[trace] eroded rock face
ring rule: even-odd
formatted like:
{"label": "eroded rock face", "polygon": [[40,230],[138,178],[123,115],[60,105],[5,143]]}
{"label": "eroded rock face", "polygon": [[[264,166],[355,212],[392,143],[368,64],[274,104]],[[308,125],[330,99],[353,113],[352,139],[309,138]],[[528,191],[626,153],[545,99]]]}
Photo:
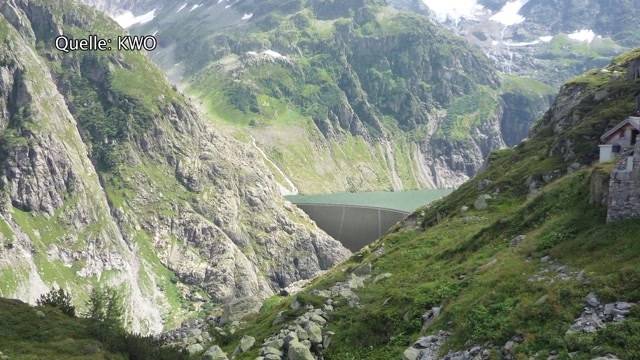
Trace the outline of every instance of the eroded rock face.
{"label": "eroded rock face", "polygon": [[[8,27],[8,35],[0,34],[0,129],[2,133],[0,165],[0,221],[5,229],[0,236],[0,269],[11,269],[16,282],[0,295],[32,301],[51,285],[66,287],[76,297],[88,291],[94,281],[121,288],[124,294],[130,327],[137,332],[159,332],[167,322],[178,321],[184,314],[180,300],[198,307],[205,302],[217,304],[230,315],[254,310],[261,300],[298,280],[305,279],[340,262],[351,253],[315,226],[308,217],[281,198],[273,177],[258,153],[218,132],[160,77],[142,55],[134,54],[136,65],[129,63],[133,58],[115,53],[100,58],[89,52],[73,58],[40,46],[36,51],[26,29],[31,29],[38,41],[69,26],[92,28],[98,14],[86,8],[79,8],[58,19],[50,6],[19,0],[10,3],[15,19],[9,20],[0,15],[0,24]],[[111,79],[135,68],[135,75],[155,85],[136,94],[136,83],[120,89]],[[149,90],[159,94],[145,98]],[[5,2],[1,14],[9,13]],[[15,28],[18,18],[23,29]],[[34,21],[47,18],[36,26]]]}

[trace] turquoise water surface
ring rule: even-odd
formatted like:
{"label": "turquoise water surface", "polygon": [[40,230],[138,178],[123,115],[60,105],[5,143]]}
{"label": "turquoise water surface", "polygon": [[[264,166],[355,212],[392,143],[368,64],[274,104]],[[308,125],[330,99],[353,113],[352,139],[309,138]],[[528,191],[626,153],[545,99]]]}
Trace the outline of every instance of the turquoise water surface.
{"label": "turquoise water surface", "polygon": [[350,193],[339,193],[312,195],[301,195],[287,196],[286,198],[294,204],[326,204],[349,205],[386,208],[408,212],[412,212],[418,208],[450,194],[454,190],[446,189],[433,189],[429,190],[404,191],[400,192],[372,192]]}

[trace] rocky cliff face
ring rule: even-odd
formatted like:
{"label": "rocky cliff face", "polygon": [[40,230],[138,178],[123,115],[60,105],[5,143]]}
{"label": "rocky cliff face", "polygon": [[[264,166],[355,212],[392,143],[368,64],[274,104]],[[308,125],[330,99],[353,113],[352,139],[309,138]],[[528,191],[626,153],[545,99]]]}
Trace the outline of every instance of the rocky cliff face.
{"label": "rocky cliff face", "polygon": [[52,49],[52,37],[62,33],[80,36],[89,32],[112,38],[121,32],[115,24],[94,11],[66,0],[55,6],[47,1],[9,0],[0,5],[0,100],[1,154],[0,263],[1,295],[32,301],[50,286],[67,287],[80,302],[93,285],[117,286],[125,295],[130,329],[143,332],[157,332],[197,310],[215,313],[225,308],[232,315],[255,309],[261,300],[298,279],[306,279],[344,259],[350,252],[318,229],[302,212],[289,206],[280,196],[274,178],[258,153],[213,130],[141,54],[111,51],[64,54]]}
{"label": "rocky cliff face", "polygon": [[[87,1],[98,7],[108,9],[121,6],[115,13],[130,11],[137,16],[153,13],[154,17],[130,26],[130,31],[137,33],[157,33],[162,46],[151,57],[176,81],[201,100],[208,111],[243,137],[248,133],[299,190],[306,192],[413,188],[458,185],[477,172],[489,151],[519,141],[527,132],[511,123],[524,123],[527,128],[546,105],[547,98],[518,112],[504,111],[512,97],[502,97],[501,80],[486,57],[423,16],[393,8],[382,1],[351,1],[345,3],[297,0],[285,2],[241,2],[232,6],[225,2],[183,7],[172,2],[126,4],[117,2]],[[411,2],[392,2],[406,11],[423,8]],[[303,154],[311,154],[316,161],[311,165]]]}

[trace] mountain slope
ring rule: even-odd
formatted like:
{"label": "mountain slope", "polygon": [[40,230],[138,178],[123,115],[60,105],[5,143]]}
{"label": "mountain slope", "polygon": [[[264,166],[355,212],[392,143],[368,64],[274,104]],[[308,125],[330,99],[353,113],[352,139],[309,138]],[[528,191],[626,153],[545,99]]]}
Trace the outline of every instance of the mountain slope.
{"label": "mountain slope", "polygon": [[[600,135],[634,112],[635,98],[640,93],[640,80],[636,75],[640,49],[615,59],[610,66],[573,79],[564,86],[551,108],[536,126],[529,140],[515,147],[492,154],[486,169],[448,197],[411,215],[388,234],[357,254],[348,262],[317,279],[310,287],[293,297],[273,299],[236,339],[222,341],[232,350],[240,336],[250,334],[265,344],[242,357],[247,359],[274,351],[268,347],[290,348],[316,331],[307,318],[320,325],[322,335],[332,339],[321,346],[312,345],[310,351],[329,359],[388,359],[402,356],[406,359],[471,358],[561,358],[588,359],[612,354],[621,359],[636,359],[640,354],[638,331],[640,324],[640,270],[637,265],[640,253],[637,233],[640,229],[640,221],[634,219],[606,225],[607,188],[613,164],[595,165]],[[314,318],[319,312],[325,321]]]}
{"label": "mountain slope", "polygon": [[77,38],[93,33],[109,39],[122,33],[115,23],[92,10],[68,0],[60,2],[11,0],[0,5],[0,103],[2,188],[0,272],[2,296],[32,301],[49,286],[57,285],[69,289],[80,305],[89,289],[98,284],[117,287],[125,294],[130,329],[155,333],[198,311],[220,315],[226,306],[228,316],[252,310],[261,299],[297,280],[308,278],[342,260],[349,252],[317,228],[302,212],[293,208],[281,198],[273,176],[258,153],[217,132],[190,107],[186,99],[167,84],[163,75],[138,52],[81,52],[65,54],[53,49],[53,38],[61,32]]}
{"label": "mountain slope", "polygon": [[129,359],[136,358],[141,359],[153,358],[159,360],[171,360],[188,359],[187,355],[181,353],[180,349],[170,349],[160,346],[159,342],[150,337],[146,338],[138,335],[129,335],[118,333],[106,335],[95,333],[95,323],[89,319],[75,318],[63,313],[58,309],[50,306],[32,307],[18,300],[0,299],[0,349],[0,358],[7,359],[33,359],[52,358],[58,360],[85,359]]}
{"label": "mountain slope", "polygon": [[461,3],[445,3],[433,0],[409,1],[415,11],[428,14],[471,42],[481,47],[502,72],[529,76],[554,86],[558,87],[571,77],[592,68],[605,66],[610,58],[639,45],[640,33],[635,23],[639,15],[640,2],[623,0],[558,1],[554,0],[474,0]]}
{"label": "mountain slope", "polygon": [[[552,89],[543,85],[531,86],[534,92],[518,92],[519,102],[509,95],[502,96],[514,82],[509,79],[502,81],[484,56],[421,15],[400,11],[381,1],[352,1],[344,3],[319,1],[260,2],[250,1],[193,4],[189,3],[153,2],[85,1],[98,7],[112,11],[115,18],[127,10],[136,15],[152,13],[154,18],[131,26],[130,31],[137,33],[157,33],[162,47],[152,53],[152,58],[176,81],[184,85],[220,123],[230,126],[240,139],[249,142],[252,136],[267,155],[297,187],[288,186],[289,191],[316,192],[456,186],[476,173],[491,150],[514,144],[525,136],[527,128],[546,106]],[[522,108],[519,112],[508,111],[515,106]],[[521,81],[537,85],[530,78]]]}

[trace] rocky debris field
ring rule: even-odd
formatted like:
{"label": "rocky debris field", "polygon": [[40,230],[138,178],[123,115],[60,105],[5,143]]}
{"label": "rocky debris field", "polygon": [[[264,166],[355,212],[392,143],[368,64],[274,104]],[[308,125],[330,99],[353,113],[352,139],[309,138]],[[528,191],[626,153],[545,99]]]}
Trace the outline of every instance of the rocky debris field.
{"label": "rocky debris field", "polygon": [[605,327],[608,323],[624,321],[626,317],[631,312],[631,308],[636,304],[622,301],[613,302],[613,303],[602,304],[598,298],[594,293],[590,293],[585,300],[585,306],[582,313],[574,322],[567,333],[574,333],[578,332],[593,333]]}
{"label": "rocky debris field", "polygon": [[212,339],[208,329],[219,326],[221,321],[220,318],[214,317],[209,317],[206,319],[196,319],[184,321],[179,328],[163,333],[159,337],[164,344],[195,349],[197,344],[204,344],[210,342]]}
{"label": "rocky debris field", "polygon": [[451,352],[442,357],[439,356],[440,350],[447,340],[450,335],[448,332],[440,330],[434,335],[425,336],[420,338],[411,346],[405,350],[402,356],[402,360],[434,360],[438,359],[449,360],[485,360],[491,358],[491,352],[489,349],[479,346],[475,346],[463,351]]}
{"label": "rocky debris field", "polygon": [[[499,354],[504,359],[514,359],[514,349],[525,340],[522,335],[515,335],[500,348],[488,343],[483,346],[474,346],[466,350],[455,352],[450,352],[443,356],[438,354],[450,335],[447,331],[439,330],[435,334],[421,337],[403,352],[402,360],[472,360],[491,359],[493,354]],[[594,292],[587,294],[583,311],[567,331],[567,335],[579,333],[594,333],[604,328],[610,323],[618,323],[624,321],[636,304],[623,301],[619,301],[603,304]],[[560,281],[576,280],[584,284],[590,283],[583,271],[572,271],[566,266],[548,256],[543,256],[540,261],[544,268],[529,278],[529,282],[543,281],[549,283]],[[422,331],[425,332],[441,313],[442,307],[434,307],[422,316],[423,326]],[[526,236],[520,235],[511,242],[517,246]],[[598,359],[617,359],[616,355],[609,355]],[[552,350],[549,360],[553,360],[557,358]],[[537,302],[545,301],[545,297]]]}
{"label": "rocky debris field", "polygon": [[328,321],[328,312],[333,310],[330,298],[321,309],[317,309],[310,305],[304,314],[295,319],[292,323],[275,335],[266,339],[263,344],[260,352],[261,356],[257,359],[264,360],[275,360],[286,359],[305,360],[322,359],[322,353],[325,348],[329,346],[333,334],[330,332],[322,332]]}
{"label": "rocky debris field", "polygon": [[[286,326],[278,333],[266,339],[261,347],[260,356],[255,360],[317,360],[324,359],[323,352],[330,346],[332,336],[336,334],[325,329],[330,319],[330,315],[334,310],[334,305],[345,301],[348,306],[356,308],[360,304],[358,295],[353,290],[363,287],[366,280],[370,278],[371,266],[367,265],[357,270],[345,281],[337,283],[327,290],[312,290],[312,294],[325,299],[321,308],[317,308],[311,305],[306,305],[305,312]],[[300,309],[302,305],[296,299],[290,306],[295,310]],[[279,317],[274,321],[279,323],[283,319]],[[391,276],[388,273],[385,277]]]}
{"label": "rocky debris field", "polygon": [[[540,258],[541,269],[535,274],[528,278],[528,282],[540,282],[553,283],[559,281],[563,281],[576,280],[583,283],[589,282],[584,272],[585,271],[573,271],[566,265],[560,263],[549,256],[544,256]],[[533,261],[532,259],[527,259],[528,262]]]}

